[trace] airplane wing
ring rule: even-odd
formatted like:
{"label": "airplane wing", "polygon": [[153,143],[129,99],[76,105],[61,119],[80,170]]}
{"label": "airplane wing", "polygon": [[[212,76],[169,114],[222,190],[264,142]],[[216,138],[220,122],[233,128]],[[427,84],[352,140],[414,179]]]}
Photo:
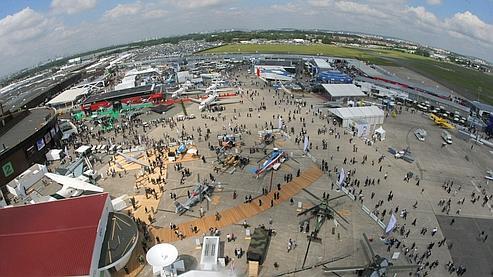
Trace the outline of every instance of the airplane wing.
{"label": "airplane wing", "polygon": [[214,91],[220,92],[235,91],[236,89],[237,88],[229,87],[227,88],[219,88]]}
{"label": "airplane wing", "polygon": [[202,94],[205,92],[203,91],[188,91],[187,92],[183,92],[181,93],[182,97],[184,95],[195,95]]}
{"label": "airplane wing", "polygon": [[124,157],[127,162],[131,162],[136,163],[145,167],[149,167],[149,164],[146,163],[141,161],[136,158],[132,157],[122,153],[123,152],[117,152],[117,154],[123,157]]}
{"label": "airplane wing", "polygon": [[190,207],[179,202],[176,201],[174,202],[175,206],[175,212],[179,214],[183,213],[189,210],[190,208]]}
{"label": "airplane wing", "polygon": [[47,172],[49,173],[45,173],[45,176],[58,183],[62,185],[63,186],[62,190],[68,190],[68,188],[71,188],[79,190],[90,191],[99,192],[103,192],[103,188],[96,186],[84,181],[74,178],[57,174],[51,173]]}
{"label": "airplane wing", "polygon": [[242,101],[238,99],[233,99],[229,100],[229,99],[227,100],[220,100],[212,102],[210,105],[221,105],[232,104],[239,103]]}

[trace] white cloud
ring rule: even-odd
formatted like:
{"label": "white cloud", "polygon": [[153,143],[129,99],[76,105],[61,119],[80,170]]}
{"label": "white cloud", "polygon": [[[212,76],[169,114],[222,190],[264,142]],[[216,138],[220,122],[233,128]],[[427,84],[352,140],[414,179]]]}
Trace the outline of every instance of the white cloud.
{"label": "white cloud", "polygon": [[134,15],[138,13],[143,9],[143,5],[139,2],[135,2],[137,3],[125,4],[119,4],[115,7],[105,12],[104,15],[105,18],[116,18],[124,16]]}
{"label": "white cloud", "polygon": [[180,8],[189,9],[194,9],[218,6],[225,3],[230,2],[226,0],[168,0],[165,2],[168,2]]}
{"label": "white cloud", "polygon": [[432,5],[440,5],[442,2],[442,0],[426,0],[427,4]]}
{"label": "white cloud", "polygon": [[98,0],[52,0],[51,4],[51,8],[52,8],[54,12],[59,13],[73,14],[92,9],[96,7]]}
{"label": "white cloud", "polygon": [[416,23],[430,27],[438,27],[442,24],[438,18],[432,13],[428,11],[423,7],[421,6],[417,6],[419,7],[410,7],[405,10],[405,12],[413,17],[414,17]]}
{"label": "white cloud", "polygon": [[332,3],[333,5],[333,1],[329,0],[310,0],[308,1],[309,5],[316,7],[329,7]]}
{"label": "white cloud", "polygon": [[148,17],[153,18],[157,18],[166,16],[170,13],[168,11],[161,9],[152,9],[145,12],[145,16]]}
{"label": "white cloud", "polygon": [[[245,0],[228,1],[224,0],[132,0],[133,2],[117,5],[103,13],[99,20],[83,21],[79,24],[72,21],[67,25],[62,24],[67,17],[61,14],[73,13],[96,6],[99,0],[50,0],[52,4],[51,9],[44,13],[28,8],[0,19],[0,75],[19,69],[56,56],[66,55],[116,44],[159,36],[210,31],[227,28],[244,29],[263,29],[289,27],[304,29],[321,29],[355,31],[393,36],[445,48],[461,53],[481,56],[493,60],[493,26],[471,12],[461,11],[447,18],[439,17],[422,6],[409,6],[410,0],[290,0],[282,2],[254,4]],[[73,7],[63,3],[76,3]]]}
{"label": "white cloud", "polygon": [[388,18],[387,14],[384,13],[379,10],[376,9],[371,7],[367,4],[365,4],[349,1],[336,1],[335,4],[335,8],[340,11],[342,12],[359,15],[382,18]]}
{"label": "white cloud", "polygon": [[445,20],[445,24],[449,31],[458,33],[468,37],[482,41],[486,43],[493,44],[493,25],[488,24],[483,21],[477,16],[468,11],[461,13],[457,13],[451,18]]}
{"label": "white cloud", "polygon": [[281,12],[287,12],[291,13],[300,11],[299,10],[299,8],[296,4],[292,3],[288,3],[284,4],[277,4],[271,5],[271,9]]}
{"label": "white cloud", "polygon": [[15,14],[6,16],[6,17],[0,20],[0,41],[4,43],[10,43],[23,42],[37,37],[43,34],[49,27],[49,20],[42,15],[28,7]]}

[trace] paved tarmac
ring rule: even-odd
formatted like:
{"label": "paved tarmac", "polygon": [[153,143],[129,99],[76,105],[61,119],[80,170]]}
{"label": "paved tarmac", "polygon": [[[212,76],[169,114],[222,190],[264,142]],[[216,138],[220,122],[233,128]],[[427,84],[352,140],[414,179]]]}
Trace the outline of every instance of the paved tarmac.
{"label": "paved tarmac", "polygon": [[[493,275],[493,241],[490,237],[484,242],[479,238],[479,234],[483,231],[489,234],[493,234],[493,219],[486,219],[466,217],[437,216],[441,228],[447,238],[447,242],[454,264],[459,265],[465,265],[468,271],[462,276],[489,276]],[[456,221],[450,225],[452,219]]]}
{"label": "paved tarmac", "polygon": [[[198,175],[206,179],[217,164],[215,154],[208,150],[208,143],[217,144],[216,135],[231,133],[230,128],[243,124],[252,135],[242,134],[243,145],[241,154],[250,157],[250,165],[243,169],[237,168],[234,173],[212,174],[224,184],[224,190],[215,192],[210,203],[206,201],[202,203],[207,213],[213,213],[241,203],[246,195],[256,196],[270,186],[270,173],[257,179],[248,171],[263,155],[262,151],[250,155],[247,149],[259,141],[257,132],[270,122],[277,126],[277,114],[282,115],[286,125],[295,129],[289,139],[278,141],[279,145],[293,155],[294,159],[289,159],[272,176],[272,184],[284,183],[283,176],[313,166],[315,162],[301,153],[302,144],[294,141],[302,127],[307,130],[313,145],[310,153],[318,165],[323,160],[328,162],[332,174],[326,174],[307,189],[320,197],[324,192],[334,196],[342,194],[331,187],[336,181],[334,167],[357,171],[352,177],[361,181],[361,186],[353,186],[356,196],[361,192],[362,200],[352,201],[347,196],[332,203],[335,209],[344,214],[350,223],[338,227],[330,220],[321,227],[320,236],[323,242],[311,244],[306,265],[348,254],[352,256],[329,265],[334,266],[358,265],[366,262],[360,242],[363,232],[374,238],[372,245],[377,253],[390,259],[395,252],[400,252],[400,258],[394,262],[398,264],[415,263],[415,257],[421,257],[430,242],[437,242],[445,238],[454,240],[454,233],[449,233],[437,216],[455,215],[491,219],[493,214],[489,206],[470,202],[471,192],[491,194],[493,190],[483,178],[486,169],[490,169],[492,155],[485,146],[475,146],[471,150],[471,143],[457,138],[452,129],[453,143],[442,149],[440,135],[443,130],[434,125],[430,119],[418,112],[414,113],[405,109],[395,118],[388,116],[383,126],[387,133],[387,138],[370,146],[344,129],[332,124],[332,119],[319,116],[327,114],[325,109],[310,108],[324,100],[313,94],[295,94],[288,102],[300,97],[308,103],[304,107],[279,101],[272,88],[265,87],[261,81],[242,72],[240,78],[244,83],[243,104],[226,105],[226,110],[220,113],[203,112],[205,115],[218,117],[217,121],[200,117],[196,104],[186,104],[188,113],[194,113],[198,118],[178,123],[180,127],[195,135],[198,127],[211,129],[211,137],[209,141],[194,139],[200,153],[206,157],[207,162],[197,161],[182,164],[191,170],[192,176],[186,178],[184,186],[179,183],[180,173],[169,168],[165,195],[160,201],[154,227],[168,227],[170,222],[177,224],[188,221],[198,216],[198,206],[181,216],[173,214],[174,204],[169,197],[169,192],[173,191],[183,198],[196,182]],[[296,208],[287,201],[252,218],[247,222],[252,226],[265,225],[270,227],[269,218],[273,219],[272,227],[277,231],[272,239],[266,261],[260,269],[260,276],[270,276],[302,267],[307,243],[306,234],[300,231]],[[388,222],[392,210],[398,218],[398,226],[409,232],[407,236],[394,232],[393,237],[401,241],[400,247],[389,249],[378,238],[384,231],[361,210],[363,205],[372,211],[377,212],[384,223]],[[456,259],[453,253],[467,246],[468,236],[463,245],[458,244],[452,248],[452,253],[445,247],[434,247],[430,257],[422,263],[439,261],[439,266],[421,271],[428,271],[428,276],[450,276],[444,266],[449,260]],[[239,238],[233,242],[224,242],[222,250],[225,256],[234,257],[234,249],[240,247],[246,251],[249,241],[245,240],[244,229],[239,225],[231,225],[221,230],[221,241],[225,240],[226,234],[233,233]],[[139,193],[133,190],[133,171],[122,178],[109,178],[102,182],[105,189],[115,198],[123,194]],[[180,253],[200,261],[200,250],[195,249],[195,239],[185,239],[174,243]],[[413,164],[393,157],[387,152],[388,147],[403,149],[409,147],[416,160]],[[176,128],[158,126],[145,133],[149,138],[160,139],[165,135],[176,136]],[[240,276],[247,275],[246,258],[234,259],[228,268]],[[464,262],[469,272],[482,265],[482,253],[471,253],[472,259]],[[302,201],[304,206],[310,206],[318,202],[304,191],[293,197],[295,203]],[[417,128],[425,128],[429,134],[425,142],[417,141],[412,131]],[[290,276],[323,276],[322,270],[317,268]],[[445,211],[437,202],[451,198],[450,211]],[[287,242],[290,238],[297,242],[297,247],[287,253]],[[379,180],[377,185],[363,186],[366,178]],[[317,129],[334,128],[334,134],[317,133]],[[146,265],[140,276],[151,276],[151,269]],[[406,183],[403,179],[408,172],[413,172],[415,177]],[[343,164],[344,159],[354,158],[358,162],[354,164]],[[257,111],[261,101],[266,103],[267,110]],[[182,112],[176,106],[166,117]],[[408,211],[407,219],[400,217],[400,212],[404,209]],[[256,90],[260,95],[251,98],[246,95]],[[442,185],[454,181],[449,192]],[[438,229],[435,237],[429,234],[434,227]],[[322,140],[327,141],[328,149],[322,149]],[[238,199],[232,199],[232,191],[237,191]],[[462,198],[467,199],[462,206],[456,203]],[[419,234],[423,227],[428,229],[425,235]],[[385,159],[379,164],[377,159],[383,155]],[[389,201],[387,197],[390,192],[395,196]],[[273,267],[275,261],[280,265],[279,270]],[[363,155],[368,157],[367,162],[362,164]],[[416,226],[410,223],[416,218]],[[358,147],[357,152],[353,152],[353,147]],[[355,276],[348,273],[341,276]],[[245,117],[250,112],[253,117]],[[397,276],[407,276],[406,272]],[[385,209],[386,215],[380,216]],[[293,115],[295,109],[300,112]],[[416,250],[410,248],[413,243]]]}

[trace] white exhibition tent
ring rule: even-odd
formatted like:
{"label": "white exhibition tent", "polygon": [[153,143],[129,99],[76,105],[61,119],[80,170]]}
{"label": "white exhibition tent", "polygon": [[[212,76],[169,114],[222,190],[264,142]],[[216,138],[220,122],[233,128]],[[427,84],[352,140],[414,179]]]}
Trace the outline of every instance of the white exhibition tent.
{"label": "white exhibition tent", "polygon": [[79,147],[74,151],[79,155],[83,155],[86,154],[91,150],[92,146],[83,145]]}
{"label": "white exhibition tent", "polygon": [[375,135],[377,135],[378,139],[381,141],[385,140],[386,132],[381,125],[379,128],[374,131]]}
{"label": "white exhibition tent", "polygon": [[360,88],[353,84],[322,84],[322,86],[327,93],[329,94],[330,98],[331,101],[335,101],[339,98],[347,98],[364,97],[365,95],[363,91]]}
{"label": "white exhibition tent", "polygon": [[47,101],[47,105],[54,106],[68,105],[72,105],[79,99],[83,96],[89,93],[89,89],[85,87],[83,88],[72,88],[64,91],[52,99],[48,102]]}
{"label": "white exhibition tent", "polygon": [[376,106],[365,106],[361,107],[354,107],[332,108],[328,111],[342,120],[342,127],[348,128],[353,122],[364,122],[369,125],[374,127],[377,125],[383,124],[385,115],[383,110]]}
{"label": "white exhibition tent", "polygon": [[53,161],[60,160],[63,155],[64,155],[63,150],[59,149],[50,149],[46,154],[46,159],[49,161]]}

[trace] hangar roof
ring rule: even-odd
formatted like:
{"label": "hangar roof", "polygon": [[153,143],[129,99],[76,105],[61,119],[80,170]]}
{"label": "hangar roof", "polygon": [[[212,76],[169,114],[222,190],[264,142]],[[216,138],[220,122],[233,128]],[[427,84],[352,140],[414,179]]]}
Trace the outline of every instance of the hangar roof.
{"label": "hangar roof", "polygon": [[[31,136],[44,126],[48,120],[55,116],[55,111],[51,108],[37,108],[27,111],[23,111],[19,112],[19,117],[24,117],[19,120],[12,126],[8,127],[5,131],[1,129],[0,136],[0,147],[3,147],[4,144],[6,148],[11,148],[17,145],[17,144]],[[11,121],[17,120],[16,118]]]}
{"label": "hangar roof", "polygon": [[338,117],[344,119],[356,119],[361,118],[384,117],[384,111],[376,106],[365,106],[363,107],[351,107],[337,108],[333,108],[329,109],[329,111]]}
{"label": "hangar roof", "polygon": [[108,195],[107,193],[28,205],[0,209],[0,221],[4,223],[0,225],[0,244],[2,248],[0,255],[0,275],[5,276],[75,276],[90,275],[93,252],[99,224]]}
{"label": "hangar roof", "polygon": [[318,58],[314,58],[313,60],[316,66],[321,69],[331,69],[332,67],[326,60]]}
{"label": "hangar roof", "polygon": [[80,97],[88,93],[88,88],[72,88],[67,90],[66,90],[52,99],[46,104],[51,105],[57,105],[74,102],[75,101]]}
{"label": "hangar roof", "polygon": [[353,84],[322,84],[323,87],[326,91],[331,97],[361,97],[366,95],[361,91],[362,90]]}

